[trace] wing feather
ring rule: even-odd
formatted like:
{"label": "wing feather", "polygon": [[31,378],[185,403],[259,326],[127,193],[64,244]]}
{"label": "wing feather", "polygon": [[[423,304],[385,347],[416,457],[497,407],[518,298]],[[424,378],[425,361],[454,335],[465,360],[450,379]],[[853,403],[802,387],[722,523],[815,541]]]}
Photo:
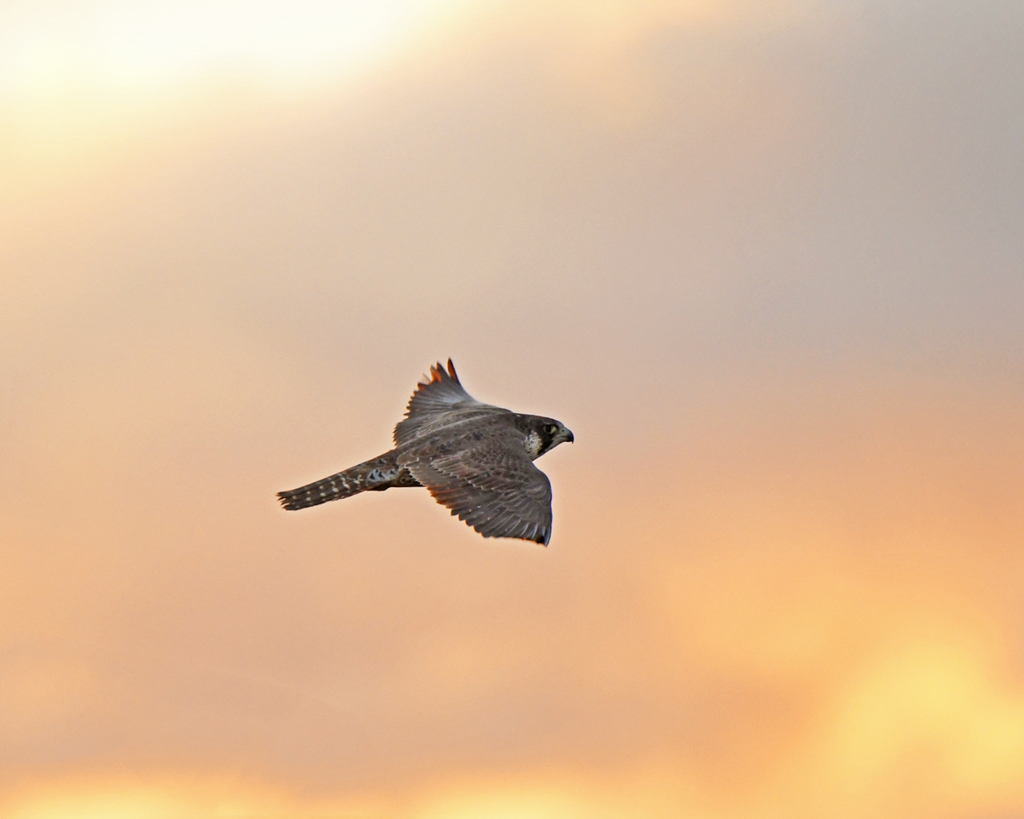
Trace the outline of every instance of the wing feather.
{"label": "wing feather", "polygon": [[526,539],[547,545],[550,539],[552,519],[550,481],[529,459],[521,434],[501,416],[489,416],[464,425],[455,437],[439,434],[431,436],[400,452],[399,461],[429,490],[433,497],[485,537],[509,537]]}
{"label": "wing feather", "polygon": [[447,369],[439,362],[431,366],[429,373],[419,384],[408,402],[405,419],[397,424],[394,431],[394,440],[397,445],[406,444],[431,431],[439,425],[444,425],[458,419],[461,411],[477,408],[497,409],[481,403],[467,393],[459,380],[451,358],[447,363]]}

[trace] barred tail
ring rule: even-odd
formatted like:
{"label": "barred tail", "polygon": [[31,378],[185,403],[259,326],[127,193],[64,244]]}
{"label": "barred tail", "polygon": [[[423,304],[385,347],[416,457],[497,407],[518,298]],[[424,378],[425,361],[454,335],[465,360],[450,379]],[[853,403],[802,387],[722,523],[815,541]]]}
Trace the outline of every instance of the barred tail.
{"label": "barred tail", "polygon": [[315,482],[295,489],[276,493],[285,510],[296,510],[347,497],[369,490],[384,490],[392,486],[420,485],[414,479],[409,483],[411,476],[397,465],[394,449],[377,458],[367,461]]}

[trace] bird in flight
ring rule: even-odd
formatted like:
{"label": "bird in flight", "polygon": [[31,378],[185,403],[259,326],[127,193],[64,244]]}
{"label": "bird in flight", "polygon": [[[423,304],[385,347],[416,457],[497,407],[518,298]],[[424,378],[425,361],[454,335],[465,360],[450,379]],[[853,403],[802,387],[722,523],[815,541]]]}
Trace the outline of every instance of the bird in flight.
{"label": "bird in flight", "polygon": [[573,433],[556,419],[522,414],[474,400],[463,388],[450,358],[446,370],[439,362],[430,368],[429,378],[419,383],[409,402],[405,418],[396,425],[394,435],[395,448],[382,455],[305,486],[277,493],[285,510],[296,510],[352,496],[364,491],[381,491],[394,487],[426,487],[434,498],[485,537],[519,538],[548,545],[552,530],[551,486],[547,477],[532,462],[561,443],[574,441]]}

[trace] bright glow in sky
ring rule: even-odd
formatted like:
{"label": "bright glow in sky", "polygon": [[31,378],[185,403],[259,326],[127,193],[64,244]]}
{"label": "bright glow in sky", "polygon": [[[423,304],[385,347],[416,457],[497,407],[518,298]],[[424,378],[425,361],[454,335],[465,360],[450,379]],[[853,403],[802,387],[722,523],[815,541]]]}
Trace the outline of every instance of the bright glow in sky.
{"label": "bright glow in sky", "polygon": [[[593,94],[591,74],[603,88],[604,105],[618,97],[618,106],[633,109],[644,96],[616,66],[622,50],[650,29],[736,15],[736,4],[709,0],[660,0],[639,6],[618,2],[565,2],[536,8],[502,1],[479,5],[465,0],[381,0],[377,2],[240,2],[236,0],[149,2],[52,0],[40,3],[0,5],[0,165],[0,179],[8,196],[25,194],[27,188],[65,176],[72,178],[83,168],[103,167],[138,143],[168,130],[175,132],[191,118],[181,115],[200,98],[208,119],[232,121],[245,111],[266,109],[269,96],[297,101],[326,88],[356,88],[372,74],[404,56],[416,60],[417,49],[451,50],[505,30],[517,36],[546,27],[574,47],[574,57],[558,68],[582,79],[581,96]],[[754,15],[766,19],[768,15],[758,6]]]}
{"label": "bright glow in sky", "polygon": [[6,4],[0,11],[0,93],[17,98],[57,96],[79,93],[121,94],[156,93],[162,89],[219,75],[245,75],[271,85],[305,83],[312,79],[342,76],[385,58],[412,34],[456,7],[458,0],[381,0],[377,2],[262,2],[240,3],[233,0],[185,1],[176,3],[113,2]]}
{"label": "bright glow in sky", "polygon": [[[499,18],[533,26],[538,18],[570,27],[597,44],[621,43],[654,26],[735,15],[735,4],[712,0],[663,0],[639,5],[617,2],[568,2],[537,9],[500,1],[484,5],[462,0],[397,0],[318,2],[314,0],[240,2],[236,0],[182,0],[178,2],[128,2],[124,0],[89,0],[85,2],[47,2],[0,5],[0,106],[66,106],[164,94],[192,84],[244,79],[269,88],[295,89],[319,82],[343,80],[391,59],[414,41],[423,41],[454,24],[486,29]],[[743,17],[768,19],[765,8],[744,9]],[[767,11],[778,15],[786,5],[773,4]]]}
{"label": "bright glow in sky", "polygon": [[381,0],[377,2],[241,2],[225,0],[147,3],[98,0],[91,2],[56,2],[0,5],[0,116],[7,126],[0,132],[0,180],[16,187],[26,177],[52,177],[147,133],[158,132],[180,116],[169,113],[197,95],[213,95],[212,110],[239,107],[238,93],[260,96],[263,105],[267,94],[300,95],[324,84],[350,85],[448,25],[464,0]]}

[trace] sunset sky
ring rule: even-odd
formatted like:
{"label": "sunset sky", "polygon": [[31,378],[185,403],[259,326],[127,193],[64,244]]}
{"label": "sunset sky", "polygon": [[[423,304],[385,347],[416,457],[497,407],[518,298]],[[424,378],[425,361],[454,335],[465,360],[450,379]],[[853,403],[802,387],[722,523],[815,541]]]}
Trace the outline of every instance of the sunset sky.
{"label": "sunset sky", "polygon": [[[2,819],[563,819],[1022,819],[1024,813],[1024,5],[1016,0],[508,1],[25,0],[0,3],[0,791]],[[554,484],[551,546],[481,538],[419,489],[373,493],[291,514],[274,495],[384,452],[418,378],[449,355],[476,399],[561,419],[577,438],[537,462]]]}

